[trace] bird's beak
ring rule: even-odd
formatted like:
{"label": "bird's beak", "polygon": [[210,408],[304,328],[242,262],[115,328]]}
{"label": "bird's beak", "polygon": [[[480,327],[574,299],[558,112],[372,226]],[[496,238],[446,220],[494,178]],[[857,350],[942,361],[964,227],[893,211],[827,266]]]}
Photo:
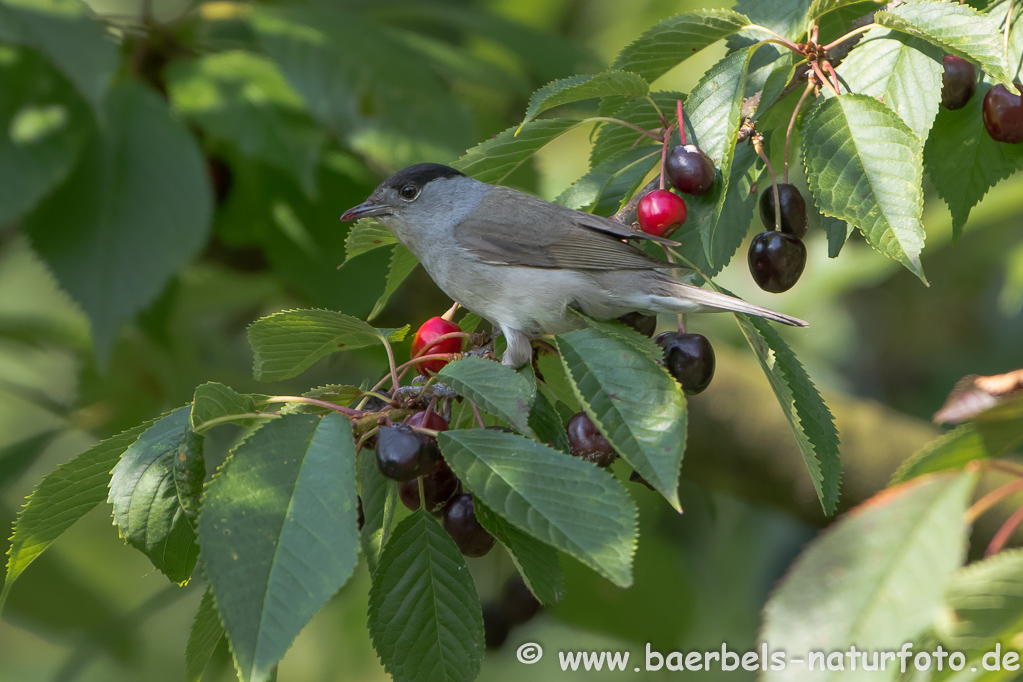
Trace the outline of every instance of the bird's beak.
{"label": "bird's beak", "polygon": [[390,206],[378,204],[368,200],[367,201],[346,211],[341,217],[341,221],[347,221],[370,217],[376,217],[390,214]]}

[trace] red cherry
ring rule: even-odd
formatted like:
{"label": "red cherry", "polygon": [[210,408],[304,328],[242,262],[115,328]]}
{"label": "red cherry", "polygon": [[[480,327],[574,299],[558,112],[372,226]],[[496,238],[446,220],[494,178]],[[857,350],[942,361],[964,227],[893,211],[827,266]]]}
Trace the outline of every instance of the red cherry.
{"label": "red cherry", "polygon": [[[445,335],[462,331],[455,322],[446,320],[441,317],[434,317],[424,322],[415,335],[411,347],[411,355],[413,359],[421,355],[426,355],[456,353],[460,352],[462,347],[462,337],[453,337],[436,342],[438,338]],[[436,374],[450,361],[443,359],[436,359],[418,363],[416,367],[418,372],[423,375]]]}
{"label": "red cherry", "polygon": [[1019,95],[1023,89],[1017,82],[1015,89],[1010,90],[999,84],[988,90],[983,102],[983,121],[986,129],[991,138],[999,142],[1014,144],[1023,143],[1023,96]]}
{"label": "red cherry", "polygon": [[640,227],[644,232],[656,236],[667,236],[684,223],[687,216],[687,208],[683,199],[670,191],[662,189],[658,189],[650,192],[642,197],[637,208],[637,216]]}

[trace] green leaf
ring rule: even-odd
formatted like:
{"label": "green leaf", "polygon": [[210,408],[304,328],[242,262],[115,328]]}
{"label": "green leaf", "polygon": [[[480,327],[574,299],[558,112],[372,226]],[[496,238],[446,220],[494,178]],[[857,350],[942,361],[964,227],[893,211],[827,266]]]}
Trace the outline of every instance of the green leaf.
{"label": "green leaf", "polygon": [[403,339],[408,328],[396,330],[379,330],[358,319],[335,311],[310,309],[279,312],[260,319],[248,327],[248,339],[254,354],[253,375],[259,381],[277,381],[297,376],[319,360],[336,352],[361,348],[388,340],[397,342]]}
{"label": "green leaf", "polygon": [[820,217],[822,225],[825,230],[828,242],[828,254],[829,258],[834,258],[838,257],[848,238],[853,233],[854,228],[843,220],[821,214]]}
{"label": "green leaf", "polygon": [[[906,642],[914,642],[932,623],[945,586],[965,557],[967,526],[963,517],[976,479],[971,475],[933,477],[882,492],[842,518],[808,545],[767,602],[761,639],[774,650],[801,651],[846,651],[851,644],[864,651],[897,651]],[[792,679],[786,672],[768,671],[763,676],[767,681]],[[838,679],[841,675],[821,675],[821,679]]]}
{"label": "green leaf", "polygon": [[[209,422],[226,418],[236,415],[249,415],[256,410],[256,401],[254,396],[239,394],[231,388],[223,384],[215,382],[209,382],[196,387],[191,409],[190,425],[192,429],[201,430]],[[238,419],[237,423],[241,425],[251,425],[257,421],[253,419]]]}
{"label": "green leaf", "polygon": [[612,475],[590,463],[514,434],[480,429],[443,431],[438,438],[445,460],[463,483],[486,505],[514,526],[534,537],[571,555],[620,587],[632,585],[632,560],[637,539],[637,510],[629,496]]}
{"label": "green leaf", "polygon": [[240,678],[248,682],[263,682],[308,621],[349,578],[359,557],[354,466],[354,445],[349,419],[339,415],[316,416],[292,414],[265,424],[237,447],[206,488],[199,524],[199,536],[205,572],[228,635]]}
{"label": "green leaf", "polygon": [[392,252],[386,279],[385,289],[374,305],[368,319],[373,319],[382,311],[391,297],[419,263],[414,254],[406,247],[400,243],[394,245]]}
{"label": "green leaf", "polygon": [[562,105],[599,97],[616,97],[633,98],[645,96],[649,89],[648,83],[638,75],[624,71],[612,70],[593,75],[578,75],[552,82],[537,90],[530,99],[522,125],[527,123],[546,110]]}
{"label": "green leaf", "polygon": [[[357,399],[362,396],[362,390],[354,386],[346,385],[331,384],[318,387],[305,392],[302,396],[327,401],[342,405],[348,405]],[[316,407],[307,405],[306,407]]]}
{"label": "green leaf", "polygon": [[479,524],[505,546],[523,579],[536,598],[543,604],[551,604],[560,600],[564,594],[564,579],[556,550],[525,533],[507,522],[476,498],[474,502],[474,510]]}
{"label": "green leaf", "polygon": [[510,128],[468,150],[463,156],[454,162],[452,166],[464,173],[483,182],[498,184],[538,151],[557,137],[580,124],[580,121],[572,119],[543,119],[531,121],[523,126]]}
{"label": "green leaf", "polygon": [[0,37],[38,50],[53,62],[99,114],[103,100],[118,64],[118,50],[101,23],[93,18],[85,3],[74,0],[6,0],[0,6],[0,25],[6,24],[8,28],[0,30]]}
{"label": "green leaf", "polygon": [[990,76],[1007,87],[1011,87],[1011,80],[1005,68],[1005,57],[997,23],[968,5],[946,0],[917,0],[875,13],[874,20],[877,24],[920,38],[951,54],[959,56],[975,63]]}
{"label": "green leaf", "polygon": [[[788,39],[795,40],[801,37],[805,33],[807,24],[807,13],[811,4],[811,0],[737,0],[735,4],[735,10],[748,17],[751,22],[770,29]],[[760,41],[766,37],[762,31],[750,30],[743,33],[744,37],[754,38]],[[736,47],[746,47],[742,45]]]}
{"label": "green leaf", "polygon": [[14,582],[21,574],[54,540],[95,507],[107,499],[110,472],[121,456],[156,420],[150,420],[134,428],[102,441],[45,476],[30,496],[18,515],[8,551],[7,576],[0,597],[0,612]]}
{"label": "green leaf", "polygon": [[769,323],[761,318],[736,314],[736,318],[743,333],[758,359],[767,377],[792,430],[825,513],[834,513],[838,500],[842,472],[839,448],[839,439],[832,414],[796,356]]}
{"label": "green leaf", "polygon": [[392,515],[396,497],[396,486],[379,471],[374,453],[364,449],[359,462],[359,475],[364,523],[360,533],[360,542],[371,574],[375,571],[381,553],[385,522],[388,516],[387,509],[390,504]]}
{"label": "green leaf", "polygon": [[964,108],[952,111],[941,108],[935,121],[933,130],[924,148],[924,162],[930,179],[952,214],[954,238],[960,235],[972,209],[994,185],[1023,168],[1023,146],[995,142],[984,129],[982,113],[983,100],[991,85],[981,82],[976,92]]}
{"label": "green leaf", "polygon": [[837,74],[848,89],[853,92],[878,98],[895,112],[921,140],[926,139],[939,109],[941,96],[943,67],[941,50],[920,39],[881,29],[875,29],[866,33],[862,40],[838,66]]}
{"label": "green leaf", "polygon": [[973,422],[962,425],[932,441],[904,461],[891,480],[892,485],[929,473],[961,468],[971,461],[998,458],[1008,454],[1023,443],[1023,417],[1004,421],[988,422]]}
{"label": "green leaf", "polygon": [[621,51],[612,65],[612,69],[634,72],[651,82],[706,47],[737,33],[751,23],[747,17],[730,10],[704,10],[673,16],[658,23]]}
{"label": "green leaf", "polygon": [[1018,648],[1015,639],[1023,629],[1023,548],[1005,551],[970,565],[958,571],[949,583],[945,596],[945,607],[952,617],[937,619],[938,636],[957,651],[984,652],[993,650],[995,643],[1011,644],[1012,648]]}
{"label": "green leaf", "polygon": [[34,52],[0,46],[0,167],[0,226],[25,213],[67,176],[91,128],[87,108],[60,75]]}
{"label": "green leaf", "polygon": [[[540,390],[535,390],[529,418],[529,425],[535,434],[538,440],[566,453],[570,452],[570,447],[565,424],[556,408]],[[533,369],[527,365],[529,372]]]}
{"label": "green leaf", "polygon": [[113,505],[113,518],[121,537],[129,544],[144,553],[160,571],[177,584],[189,580],[199,552],[194,531],[178,498],[174,464],[188,428],[190,407],[186,406],[172,412],[145,431],[123,454],[111,473],[108,501]]}
{"label": "green leaf", "polygon": [[111,89],[104,106],[106,123],[101,134],[93,137],[67,181],[45,199],[25,223],[34,247],[54,271],[62,286],[81,304],[91,321],[97,355],[105,361],[121,323],[154,301],[170,278],[206,244],[212,216],[212,197],[201,152],[185,125],[171,116],[160,96],[138,84],[126,82]]}
{"label": "green leaf", "polygon": [[385,546],[374,574],[369,597],[369,630],[374,645],[387,671],[396,682],[445,682],[449,680],[474,680],[479,673],[484,651],[482,612],[476,589],[465,561],[451,537],[431,515],[419,509],[399,523]]}
{"label": "green leaf", "polygon": [[173,460],[173,474],[176,494],[178,503],[193,531],[197,528],[198,515],[201,507],[201,498],[206,472],[203,449],[204,443],[204,436],[188,428]]}
{"label": "green leaf", "polygon": [[922,174],[922,144],[911,129],[884,104],[867,95],[848,94],[824,100],[808,114],[804,129],[803,152],[810,187],[820,211],[826,215],[841,219],[860,229],[871,246],[888,257],[900,262],[926,283],[920,261],[924,232],[921,220],[923,203]]}
{"label": "green leaf", "polygon": [[685,228],[699,230],[709,264],[719,269],[727,263],[747,232],[750,223],[741,221],[721,220],[729,195],[728,191],[732,178],[732,166],[736,153],[736,142],[741,120],[740,114],[750,60],[759,45],[753,45],[728,55],[710,69],[691,92],[685,104],[687,119],[692,131],[691,143],[696,144],[714,161],[718,174],[714,185],[706,195],[688,198],[689,215]]}
{"label": "green leaf", "polygon": [[623,458],[660,492],[674,508],[681,510],[677,489],[687,432],[686,400],[676,381],[648,355],[629,342],[595,329],[585,329],[558,335],[555,340],[566,373],[584,410]]}
{"label": "green leaf", "polygon": [[594,167],[562,192],[553,202],[560,205],[601,215],[609,216],[617,211],[625,198],[632,196],[649,173],[653,166],[660,163],[661,156],[659,148],[654,149],[649,145],[644,145],[611,157]]}
{"label": "green leaf", "polygon": [[346,262],[358,256],[375,249],[399,243],[393,234],[385,227],[377,221],[370,219],[363,219],[356,222],[349,230],[345,243]]}
{"label": "green leaf", "polygon": [[812,21],[828,13],[850,5],[860,4],[863,0],[814,0],[810,5],[806,19]]}
{"label": "green leaf", "polygon": [[265,161],[292,175],[309,196],[316,194],[316,172],[327,134],[304,113],[304,101],[287,83],[274,63],[264,57],[241,51],[228,51],[206,55],[196,60],[179,60],[171,63],[167,71],[168,91],[173,107],[211,136],[231,143],[243,154]]}
{"label": "green leaf", "polygon": [[477,139],[468,105],[452,96],[432,63],[391,35],[390,29],[361,12],[354,12],[336,2],[309,6],[254,6],[250,22],[260,49],[277,64],[293,88],[302,96],[311,115],[354,148],[386,167],[402,167],[417,162],[454,157]]}
{"label": "green leaf", "polygon": [[201,682],[203,673],[217,647],[225,635],[224,629],[217,611],[212,591],[208,588],[204,593],[191,627],[185,653],[186,682]]}
{"label": "green leaf", "polygon": [[[628,127],[609,122],[600,125],[590,156],[590,168],[595,169],[616,157],[624,157],[629,152],[644,148],[659,155],[661,148],[660,143]],[[673,91],[657,91],[650,93],[650,98],[658,105],[656,110],[646,97],[637,98],[612,111],[611,116],[628,122],[648,130],[657,129],[661,124],[659,117],[660,112],[671,113],[675,111],[677,100],[685,101],[685,94]]]}
{"label": "green leaf", "polygon": [[527,379],[512,369],[497,362],[478,357],[469,356],[448,364],[438,373],[438,379],[464,397],[475,403],[482,409],[502,419],[518,432],[530,437],[537,437],[529,423],[535,392]]}

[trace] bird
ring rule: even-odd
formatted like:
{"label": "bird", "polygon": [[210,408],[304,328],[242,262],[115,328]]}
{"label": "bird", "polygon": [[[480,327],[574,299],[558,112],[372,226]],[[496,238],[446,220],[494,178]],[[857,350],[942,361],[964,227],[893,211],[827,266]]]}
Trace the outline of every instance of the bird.
{"label": "bird", "polygon": [[[647,314],[726,311],[750,314],[795,327],[808,327],[803,320],[682,281],[693,277],[694,271],[649,255],[633,243],[646,240],[673,246],[678,242],[644,233],[615,220],[564,207],[507,187],[485,183],[441,163],[420,163],[396,172],[380,184],[363,203],[344,212],[341,221],[375,218],[413,253],[439,288],[455,302],[492,323],[507,339],[502,364],[519,367],[532,360],[532,339],[543,334],[559,334],[586,326],[573,309],[597,320],[610,320],[635,311]],[[678,279],[669,272],[683,273]]]}

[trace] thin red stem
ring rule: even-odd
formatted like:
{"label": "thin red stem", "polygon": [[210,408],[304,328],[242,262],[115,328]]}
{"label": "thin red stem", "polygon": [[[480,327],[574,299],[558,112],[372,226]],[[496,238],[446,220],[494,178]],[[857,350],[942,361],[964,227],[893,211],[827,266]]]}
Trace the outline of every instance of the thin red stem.
{"label": "thin red stem", "polygon": [[686,135],[684,127],[684,119],[683,104],[681,100],[677,100],[677,114],[681,143],[684,147],[687,143]]}
{"label": "thin red stem", "polygon": [[1014,532],[1023,521],[1023,507],[1019,507],[1005,522],[992,539],[985,553],[985,558],[998,553],[1003,548]]}
{"label": "thin red stem", "polygon": [[486,428],[482,416],[474,402],[468,401],[477,420],[481,428]]}
{"label": "thin red stem", "polygon": [[799,112],[809,93],[813,88],[813,84],[808,81],[807,85],[798,101],[789,123],[786,134],[786,139],[784,153],[783,182],[788,183],[788,176],[790,144],[791,137]]}
{"label": "thin red stem", "polygon": [[985,495],[971,506],[966,513],[966,518],[968,523],[972,523],[981,515],[990,509],[999,502],[1012,494],[1023,491],[1023,479],[1017,479],[1001,486]]}
{"label": "thin red stem", "polygon": [[665,190],[665,177],[666,175],[665,168],[668,145],[671,133],[674,128],[674,123],[665,129],[662,144],[661,175],[659,184],[661,190]]}
{"label": "thin red stem", "polygon": [[444,340],[452,338],[458,338],[467,339],[471,337],[470,333],[462,332],[452,332],[438,336],[434,339],[417,353],[417,357],[424,354]]}
{"label": "thin red stem", "polygon": [[776,177],[769,159],[763,150],[762,139],[758,137],[753,143],[754,148],[765,164],[771,177],[773,192],[775,203],[775,230],[781,230],[781,224],[780,197]]}
{"label": "thin red stem", "polygon": [[832,89],[836,96],[840,95],[838,91],[834,86],[820,68],[818,64],[812,61],[811,66],[814,72],[820,81],[831,89]]}
{"label": "thin red stem", "polygon": [[345,407],[336,404],[321,400],[299,396],[273,396],[265,400],[269,403],[278,403],[287,402],[308,404],[321,407],[354,417],[361,417],[366,414],[362,411]]}
{"label": "thin red stem", "polygon": [[825,68],[828,72],[832,79],[836,93],[840,95],[840,86],[837,74],[832,66],[828,60],[823,62]]}

